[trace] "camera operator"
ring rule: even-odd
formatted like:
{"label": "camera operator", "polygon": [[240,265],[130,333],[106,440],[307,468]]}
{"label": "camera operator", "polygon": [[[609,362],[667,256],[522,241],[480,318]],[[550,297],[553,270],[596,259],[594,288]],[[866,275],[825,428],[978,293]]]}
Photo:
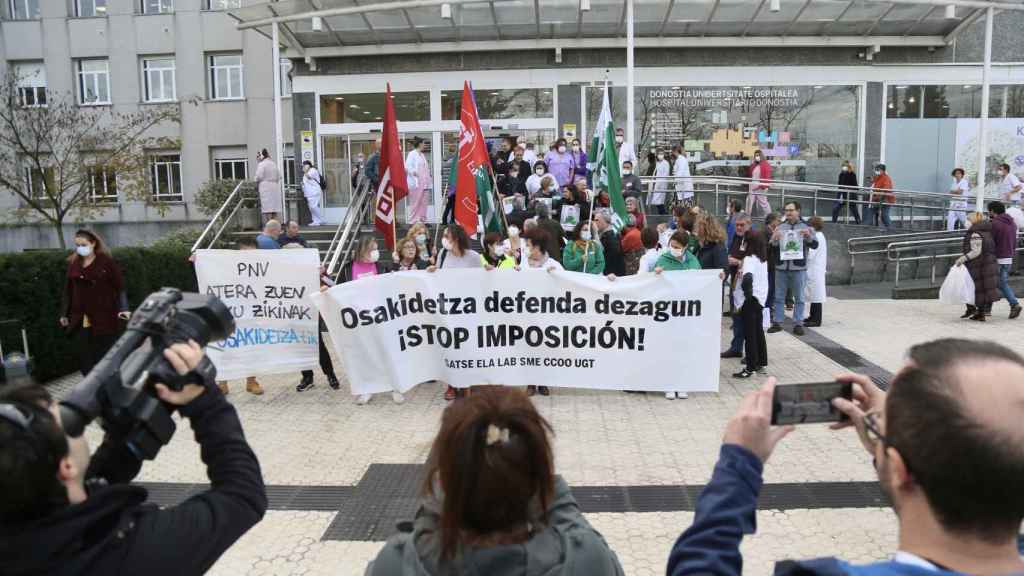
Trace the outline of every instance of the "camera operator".
{"label": "camera operator", "polygon": [[[1024,388],[1024,357],[996,343],[945,338],[911,347],[908,364],[895,376],[888,394],[863,375],[841,374],[836,380],[853,383],[853,401],[835,399],[832,404],[851,419],[831,426],[835,429],[854,427],[874,463],[882,490],[892,503],[899,522],[899,548],[892,560],[859,567],[834,558],[778,562],[775,575],[851,575],[1024,574],[1018,534],[1024,514]],[[697,502],[694,523],[677,541],[669,558],[667,574],[741,574],[743,559],[739,549],[743,534],[754,534],[757,501],[762,483],[763,466],[779,441],[792,431],[792,427],[770,427],[774,381],[770,378],[764,387],[748,394],[727,426],[720,457],[711,480]]]}
{"label": "camera operator", "polygon": [[[17,388],[0,392],[0,575],[53,574],[200,574],[208,570],[225,550],[261,519],[268,505],[258,461],[246,441],[235,408],[229,404],[211,380],[200,385],[186,383],[179,392],[158,383],[155,387],[157,396],[190,420],[212,488],[176,506],[163,509],[146,502],[148,492],[142,487],[127,484],[141,468],[141,461],[129,451],[124,442],[108,434],[91,462],[85,438],[65,436],[59,409],[42,387]],[[196,368],[205,355],[200,346],[193,341],[171,345],[162,353],[177,373],[184,376]]]}

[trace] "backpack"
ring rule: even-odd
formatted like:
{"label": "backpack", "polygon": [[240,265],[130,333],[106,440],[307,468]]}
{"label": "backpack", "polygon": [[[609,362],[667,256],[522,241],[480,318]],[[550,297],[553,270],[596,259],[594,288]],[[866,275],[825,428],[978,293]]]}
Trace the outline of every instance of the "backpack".
{"label": "backpack", "polygon": [[322,192],[326,192],[328,187],[327,182],[322,172],[318,171],[319,178],[319,182],[318,182]]}

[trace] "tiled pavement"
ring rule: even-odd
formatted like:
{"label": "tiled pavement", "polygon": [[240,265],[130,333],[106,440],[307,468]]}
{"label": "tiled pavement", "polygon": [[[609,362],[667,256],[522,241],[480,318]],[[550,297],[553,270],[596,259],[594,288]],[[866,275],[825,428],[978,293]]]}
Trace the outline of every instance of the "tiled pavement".
{"label": "tiled pavement", "polygon": [[[347,391],[330,391],[318,371],[316,389],[299,395],[294,390],[295,378],[262,378],[267,393],[260,398],[246,394],[238,381],[228,398],[239,408],[247,435],[260,459],[267,484],[284,487],[320,486],[330,494],[345,494],[363,480],[371,464],[421,464],[425,459],[445,403],[438,387],[422,386],[410,392],[404,405],[394,405],[388,397],[378,396],[367,406],[356,406]],[[737,360],[722,361],[720,394],[692,394],[689,400],[666,401],[661,395],[631,395],[615,392],[555,389],[551,398],[536,397],[537,406],[555,427],[556,468],[573,487],[611,487],[685,485],[698,487],[709,480],[725,423],[744,393],[760,383],[731,379]],[[997,305],[995,321],[982,325],[958,320],[959,311],[932,301],[829,301],[825,307],[825,325],[803,341],[787,333],[768,335],[769,371],[782,383],[820,381],[845,368],[839,362],[861,361],[880,373],[898,371],[907,346],[939,337],[993,338],[1024,350],[1024,321],[1006,321],[1004,308]],[[361,574],[381,542],[332,540],[324,536],[346,521],[338,507],[326,510],[289,509],[286,504],[274,509],[213,568],[212,574]],[[744,541],[747,574],[766,574],[776,559],[837,554],[857,562],[884,558],[896,543],[896,520],[889,510],[874,504],[863,508],[765,509],[759,512],[757,535]],[[766,483],[871,482],[875,477],[869,460],[852,434],[834,433],[821,426],[805,426],[783,441],[765,470]],[[672,542],[692,519],[692,512],[666,505],[662,511],[596,512],[587,515],[619,555],[628,574],[661,574]],[[202,483],[207,480],[187,423],[155,461],[145,465],[139,480],[164,483]],[[723,322],[722,341],[728,340],[728,322]],[[89,431],[90,442],[99,441],[98,431]]]}

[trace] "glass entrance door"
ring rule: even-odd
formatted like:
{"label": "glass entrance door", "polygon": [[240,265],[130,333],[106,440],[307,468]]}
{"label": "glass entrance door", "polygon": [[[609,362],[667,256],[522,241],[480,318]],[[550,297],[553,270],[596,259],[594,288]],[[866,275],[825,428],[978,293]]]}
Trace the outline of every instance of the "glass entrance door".
{"label": "glass entrance door", "polygon": [[328,186],[323,198],[323,214],[327,223],[335,224],[341,221],[352,199],[352,173],[349,135],[326,135],[321,137],[321,148],[323,156],[321,167],[323,174]]}

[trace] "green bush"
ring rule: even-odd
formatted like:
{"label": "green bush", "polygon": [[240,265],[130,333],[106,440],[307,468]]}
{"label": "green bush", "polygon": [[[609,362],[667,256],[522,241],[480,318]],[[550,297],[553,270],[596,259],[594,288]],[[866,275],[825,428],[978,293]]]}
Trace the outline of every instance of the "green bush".
{"label": "green bush", "polygon": [[[207,216],[213,216],[221,207],[240,182],[236,180],[225,180],[211,179],[202,184],[194,197],[194,201],[199,211]],[[255,206],[255,192],[251,184],[242,187],[247,199],[244,207],[251,208]]]}
{"label": "green bush", "polygon": [[[0,274],[5,280],[0,301],[0,320],[13,319],[23,323],[28,333],[29,345],[35,367],[34,376],[37,381],[43,382],[78,370],[77,360],[72,343],[59,324],[61,298],[66,278],[68,252],[48,250],[0,255]],[[188,260],[189,248],[175,247],[126,247],[113,249],[113,256],[123,273],[129,304],[133,310],[148,295],[162,287],[173,287],[188,291],[196,291],[197,286],[193,268]],[[20,334],[16,328],[5,327],[0,332],[6,350],[20,349]]]}

